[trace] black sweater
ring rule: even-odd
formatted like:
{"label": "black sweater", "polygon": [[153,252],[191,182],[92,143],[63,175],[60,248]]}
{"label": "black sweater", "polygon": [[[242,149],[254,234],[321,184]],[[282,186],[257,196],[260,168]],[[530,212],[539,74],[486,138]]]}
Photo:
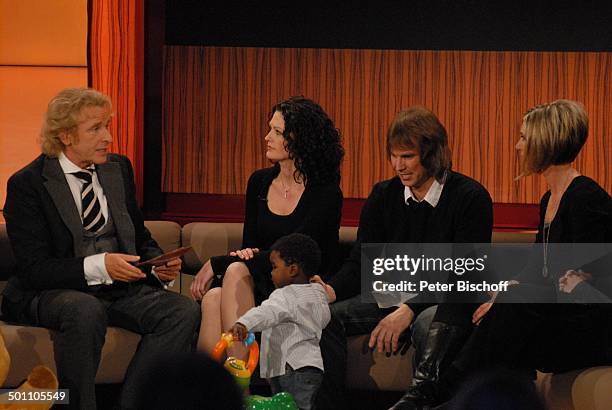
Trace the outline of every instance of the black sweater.
{"label": "black sweater", "polygon": [[[307,184],[303,193],[294,211],[288,215],[278,215],[271,212],[267,202],[268,191],[273,180],[279,173],[280,168],[276,166],[255,171],[250,177],[247,185],[245,218],[244,222],[242,248],[259,248],[261,252],[245,263],[253,277],[258,294],[255,295],[261,299],[266,298],[274,288],[270,278],[271,266],[269,260],[269,249],[276,240],[291,233],[301,233],[309,236],[316,241],[322,251],[322,261],[320,269],[321,274],[328,273],[337,258],[339,228],[343,197],[339,185],[335,183],[320,185]],[[220,277],[224,275],[228,265],[233,262],[240,261],[238,257],[216,256],[210,259],[214,273]]]}
{"label": "black sweater", "polygon": [[[408,212],[404,199],[404,186],[398,177],[378,183],[374,186],[362,210],[356,242],[348,258],[338,272],[328,281],[336,293],[338,301],[357,295],[360,291],[361,243],[405,243],[418,238],[424,243],[487,243],[491,241],[493,218],[492,201],[488,192],[480,183],[464,175],[454,172],[450,172],[444,185],[440,199],[436,207],[427,212],[427,220],[425,224],[415,224],[415,215]],[[415,313],[421,312],[423,306],[408,304]]]}

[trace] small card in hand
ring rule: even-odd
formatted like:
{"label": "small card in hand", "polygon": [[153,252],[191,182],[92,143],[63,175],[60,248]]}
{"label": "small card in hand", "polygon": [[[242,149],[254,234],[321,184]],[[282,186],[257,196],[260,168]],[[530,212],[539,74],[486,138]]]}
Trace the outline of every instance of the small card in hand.
{"label": "small card in hand", "polygon": [[189,246],[187,247],[181,247],[169,252],[163,254],[148,260],[135,263],[134,266],[139,267],[137,266],[142,266],[149,265],[155,267],[164,265],[168,262],[183,255],[193,248]]}

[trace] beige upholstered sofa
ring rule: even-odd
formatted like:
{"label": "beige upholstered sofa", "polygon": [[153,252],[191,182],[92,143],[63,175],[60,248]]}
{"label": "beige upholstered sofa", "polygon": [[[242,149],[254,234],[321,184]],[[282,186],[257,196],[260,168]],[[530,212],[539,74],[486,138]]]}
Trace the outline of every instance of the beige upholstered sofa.
{"label": "beige upholstered sofa", "polygon": [[[164,250],[191,245],[195,251],[185,255],[184,270],[193,273],[211,256],[222,254],[239,247],[241,242],[242,223],[191,223],[181,227],[174,222],[150,221],[146,225]],[[576,410],[612,409],[612,367],[599,367],[556,375],[538,374],[537,386],[551,409]],[[350,389],[401,391],[406,389],[411,380],[412,367],[411,363],[412,351],[403,356],[388,356],[366,350],[367,336],[349,337],[348,344],[348,361],[347,384]],[[44,329],[0,323],[0,330],[4,336],[13,361],[7,380],[7,386],[15,386],[23,379],[34,365],[42,363],[54,368],[52,342],[53,332]],[[107,333],[101,364],[97,376],[97,383],[118,383],[122,381],[126,367],[139,341],[139,336],[122,329],[110,328]],[[0,224],[0,278],[12,269],[12,256],[7,249],[8,243],[4,226]],[[494,242],[533,242],[533,233],[517,233],[495,232]],[[173,290],[188,295],[192,276],[184,273],[176,282]],[[342,227],[340,233],[341,244],[349,247],[356,235],[356,228]]]}

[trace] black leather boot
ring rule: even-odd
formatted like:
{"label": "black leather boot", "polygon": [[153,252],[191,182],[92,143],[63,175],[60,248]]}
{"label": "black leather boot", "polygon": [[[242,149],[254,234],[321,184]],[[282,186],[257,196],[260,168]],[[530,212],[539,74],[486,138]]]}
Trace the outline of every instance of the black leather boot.
{"label": "black leather boot", "polygon": [[426,410],[438,405],[443,401],[440,396],[438,389],[437,383],[430,381],[424,381],[417,385],[411,386],[398,402],[393,405],[389,410]]}
{"label": "black leather boot", "polygon": [[415,352],[413,386],[426,381],[438,382],[440,374],[455,358],[463,346],[472,328],[450,325],[440,322],[432,322],[430,326],[424,348],[419,351]]}
{"label": "black leather boot", "polygon": [[441,374],[455,358],[469,335],[471,329],[464,327],[437,322],[432,322],[429,329],[424,347],[415,353],[413,384],[401,399],[390,409],[394,410],[403,409],[426,409],[430,406],[436,406],[446,399],[446,395],[440,393],[438,382]]}

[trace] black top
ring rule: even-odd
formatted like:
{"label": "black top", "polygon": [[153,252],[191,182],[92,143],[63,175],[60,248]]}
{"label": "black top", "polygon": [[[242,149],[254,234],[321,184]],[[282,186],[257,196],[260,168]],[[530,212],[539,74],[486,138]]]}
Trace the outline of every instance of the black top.
{"label": "black top", "polygon": [[[561,198],[558,209],[549,226],[548,243],[597,243],[601,244],[612,243],[612,200],[609,194],[593,180],[585,176],[579,176],[573,179]],[[541,247],[536,247],[532,253],[528,266],[517,278],[518,282],[547,283],[551,281],[556,285],[559,273],[555,267],[549,267],[551,278],[544,278],[542,274],[543,259]],[[543,196],[540,203],[540,221],[535,243],[542,243],[546,233],[544,219],[551,193],[547,191]],[[552,264],[561,259],[563,255],[555,255],[554,247],[548,247],[552,254],[548,257]],[[597,268],[594,272],[589,265],[587,269],[591,273],[597,274]],[[605,266],[603,258],[601,262],[593,266]],[[610,255],[604,261],[609,261]]]}
{"label": "black top", "polygon": [[[493,218],[492,201],[488,192],[480,183],[464,175],[450,171],[444,185],[439,202],[435,208],[421,202],[422,209],[408,209],[416,204],[406,205],[404,197],[404,186],[398,176],[378,183],[374,186],[362,210],[356,242],[349,257],[339,271],[328,283],[334,288],[338,300],[349,298],[360,293],[360,265],[361,243],[407,243],[417,241],[425,243],[487,243],[491,241]],[[417,314],[425,307],[408,304]]]}
{"label": "black top", "polygon": [[[549,243],[601,243],[612,242],[612,201],[610,195],[592,179],[585,176],[578,176],[572,180],[567,189],[563,194],[556,214],[550,225]],[[543,196],[540,203],[540,220],[536,242],[541,243],[543,239],[545,212],[552,192],[548,191]]]}
{"label": "black top", "polygon": [[[294,211],[288,215],[278,215],[270,211],[267,201],[267,194],[273,179],[280,173],[280,168],[276,166],[255,171],[250,177],[247,186],[245,215],[242,248],[255,247],[260,248],[260,253],[246,263],[254,279],[260,297],[267,297],[273,289],[270,277],[271,267],[268,259],[269,255],[267,251],[276,240],[291,233],[303,233],[314,239],[322,250],[321,274],[328,272],[337,258],[338,244],[338,236],[343,198],[341,189],[337,184],[319,185],[307,185]],[[239,261],[239,258],[221,256],[211,258],[211,264],[216,275],[223,275],[229,263]]]}

